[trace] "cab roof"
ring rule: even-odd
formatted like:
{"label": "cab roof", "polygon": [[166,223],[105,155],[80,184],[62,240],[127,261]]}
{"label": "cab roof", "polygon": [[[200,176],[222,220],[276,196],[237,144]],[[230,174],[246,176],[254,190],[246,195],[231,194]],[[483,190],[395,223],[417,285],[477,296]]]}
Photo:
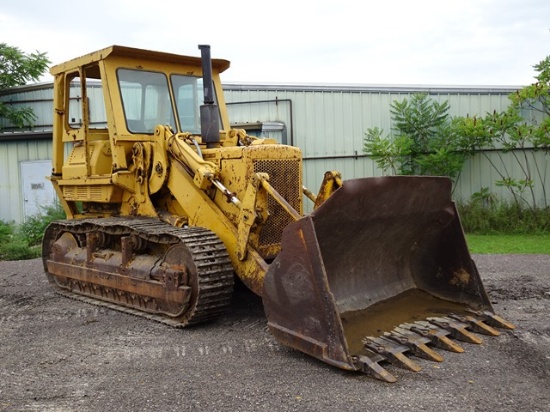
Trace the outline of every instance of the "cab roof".
{"label": "cab roof", "polygon": [[[73,70],[80,67],[112,57],[120,57],[131,58],[143,61],[146,60],[160,62],[166,62],[185,65],[201,66],[201,58],[149,50],[116,45],[108,47],[51,67],[50,72],[53,75]],[[221,73],[231,66],[229,61],[222,59],[212,59],[212,68]]]}

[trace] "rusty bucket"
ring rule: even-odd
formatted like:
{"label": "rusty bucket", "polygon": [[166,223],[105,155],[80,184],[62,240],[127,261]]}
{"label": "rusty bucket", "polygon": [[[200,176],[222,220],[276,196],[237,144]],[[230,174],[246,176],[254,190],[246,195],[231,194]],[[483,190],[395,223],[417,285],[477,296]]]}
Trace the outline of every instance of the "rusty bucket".
{"label": "rusty bucket", "polygon": [[[270,266],[264,282],[263,302],[270,330],[280,342],[344,369],[360,370],[391,383],[396,379],[378,363],[384,359],[417,371],[420,367],[402,355],[407,352],[418,352],[422,356],[438,361],[443,359],[424,344],[431,343],[449,349],[448,335],[472,341],[471,326],[474,322],[487,326],[487,334],[499,334],[480,320],[498,327],[514,327],[495,315],[467,246],[456,208],[451,199],[451,182],[448,178],[399,176],[349,180],[315,211],[287,227],[283,235],[281,253]],[[450,350],[461,351],[457,343]]]}

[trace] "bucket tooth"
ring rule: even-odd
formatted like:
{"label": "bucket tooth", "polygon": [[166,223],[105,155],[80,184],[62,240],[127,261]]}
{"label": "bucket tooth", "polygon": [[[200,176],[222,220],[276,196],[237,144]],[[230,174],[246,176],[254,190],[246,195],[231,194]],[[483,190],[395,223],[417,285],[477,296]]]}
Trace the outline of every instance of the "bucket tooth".
{"label": "bucket tooth", "polygon": [[412,353],[416,356],[425,359],[438,362],[443,362],[443,357],[435,351],[427,346],[426,344],[432,342],[429,338],[416,334],[409,330],[397,327],[391,332],[383,334],[384,336],[396,342],[407,346]]}
{"label": "bucket tooth", "polygon": [[493,327],[512,330],[516,328],[516,326],[510,322],[506,320],[500,316],[495,314],[488,311],[476,311],[470,310],[476,317],[480,319],[485,323]]}
{"label": "bucket tooth", "polygon": [[378,379],[388,383],[393,383],[397,381],[397,378],[394,376],[378,363],[387,359],[379,354],[378,354],[368,350],[365,350],[365,354],[354,358],[354,363],[358,366],[360,371],[376,379]]}
{"label": "bucket tooth", "polygon": [[482,321],[472,316],[463,316],[454,314],[450,314],[448,317],[463,323],[468,324],[470,329],[474,332],[490,336],[499,336],[500,332],[488,325]]}
{"label": "bucket tooth", "polygon": [[470,343],[476,344],[480,344],[484,341],[472,333],[467,330],[468,325],[462,322],[453,319],[448,317],[434,317],[432,318],[428,318],[428,322],[434,325],[447,330],[451,332],[451,336],[459,340]]}
{"label": "bucket tooth", "polygon": [[417,364],[402,353],[410,349],[406,346],[395,342],[389,339],[382,337],[377,338],[371,337],[366,337],[363,341],[366,348],[385,357],[389,362],[406,369],[416,372],[420,371],[422,368]]}
{"label": "bucket tooth", "polygon": [[427,322],[419,321],[414,324],[406,324],[401,326],[429,339],[430,339],[433,345],[441,349],[457,353],[463,353],[465,348],[450,339],[447,336],[451,334],[448,330],[440,328]]}

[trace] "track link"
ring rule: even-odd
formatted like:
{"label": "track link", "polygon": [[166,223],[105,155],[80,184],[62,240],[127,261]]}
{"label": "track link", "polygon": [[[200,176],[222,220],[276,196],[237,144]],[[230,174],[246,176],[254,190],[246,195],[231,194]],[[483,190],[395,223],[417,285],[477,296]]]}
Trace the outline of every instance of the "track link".
{"label": "track link", "polygon": [[[59,221],[52,223],[46,231],[43,243],[43,257],[44,267],[49,280],[63,296],[143,317],[176,327],[180,327],[205,322],[218,317],[230,303],[234,282],[232,265],[224,245],[214,233],[206,229],[195,227],[177,228],[153,218],[106,218]],[[179,301],[176,310],[173,302],[163,301],[160,295],[177,296]],[[124,252],[123,238],[130,239],[135,250]],[[70,234],[71,239],[68,243],[61,238]],[[152,288],[156,292],[147,295]],[[116,285],[127,285],[126,289]]]}

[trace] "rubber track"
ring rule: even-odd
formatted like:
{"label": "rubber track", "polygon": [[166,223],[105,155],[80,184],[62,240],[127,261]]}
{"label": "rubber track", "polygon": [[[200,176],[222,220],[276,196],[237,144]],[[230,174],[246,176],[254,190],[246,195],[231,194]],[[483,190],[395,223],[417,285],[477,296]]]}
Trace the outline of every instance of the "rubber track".
{"label": "rubber track", "polygon": [[119,218],[106,218],[102,219],[86,219],[59,221],[53,223],[48,227],[44,239],[44,259],[48,259],[51,246],[61,232],[70,232],[77,236],[84,236],[88,232],[104,232],[108,234],[119,236],[137,235],[150,242],[164,244],[171,244],[184,243],[191,252],[197,269],[198,281],[198,300],[190,313],[186,313],[184,322],[165,315],[146,312],[138,309],[124,306],[87,295],[82,295],[62,288],[52,279],[61,295],[88,303],[113,309],[133,315],[142,317],[172,326],[181,328],[188,325],[202,323],[218,317],[230,304],[233,290],[234,277],[232,265],[224,245],[214,233],[206,229],[196,227],[178,228],[153,218],[137,218],[133,219]]}

